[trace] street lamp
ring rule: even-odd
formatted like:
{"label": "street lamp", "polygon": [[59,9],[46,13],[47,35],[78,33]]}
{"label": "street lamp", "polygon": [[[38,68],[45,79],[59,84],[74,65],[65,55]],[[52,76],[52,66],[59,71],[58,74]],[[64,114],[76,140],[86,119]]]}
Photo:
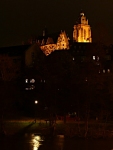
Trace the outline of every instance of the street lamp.
{"label": "street lamp", "polygon": [[35,100],[35,104],[38,104],[38,102],[39,101]]}
{"label": "street lamp", "polygon": [[35,102],[35,124],[36,122],[36,105],[38,104],[38,100],[35,100],[34,104]]}

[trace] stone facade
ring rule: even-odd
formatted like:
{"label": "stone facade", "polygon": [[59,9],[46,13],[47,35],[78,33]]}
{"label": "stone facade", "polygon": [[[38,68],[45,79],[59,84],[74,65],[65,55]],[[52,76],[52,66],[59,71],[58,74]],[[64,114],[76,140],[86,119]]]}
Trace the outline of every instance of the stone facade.
{"label": "stone facade", "polygon": [[85,15],[84,17],[84,13],[80,13],[80,17],[77,23],[75,24],[77,25],[74,25],[73,37],[73,41],[77,42],[81,42],[85,43],[83,42],[90,43],[92,42],[91,33],[91,28],[89,24],[88,26],[88,18],[87,20]]}
{"label": "stone facade", "polygon": [[57,42],[56,46],[57,45],[56,49],[59,50],[65,49],[69,49],[69,39],[66,34],[65,31],[63,33],[62,31],[58,38]]}
{"label": "stone facade", "polygon": [[66,34],[65,31],[61,31],[60,35],[58,36],[57,41],[58,42],[54,43],[52,38],[48,37],[46,42],[45,43],[44,38],[41,42],[41,43],[40,47],[42,51],[43,51],[46,56],[49,56],[47,55],[52,54],[50,53],[56,50],[64,50],[62,49],[67,50],[69,49],[69,39]]}
{"label": "stone facade", "polygon": [[55,51],[57,49],[57,45],[55,44],[49,44],[41,46],[40,47],[41,49],[46,56],[49,56],[47,55],[51,54],[51,52]]}

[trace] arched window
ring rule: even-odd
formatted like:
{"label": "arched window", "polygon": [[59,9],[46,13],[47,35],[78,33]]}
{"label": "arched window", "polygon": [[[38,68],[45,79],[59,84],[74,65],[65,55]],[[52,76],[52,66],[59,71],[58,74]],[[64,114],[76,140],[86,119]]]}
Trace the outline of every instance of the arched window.
{"label": "arched window", "polygon": [[81,28],[81,37],[83,37],[83,28]]}
{"label": "arched window", "polygon": [[90,38],[90,30],[89,28],[88,34],[88,38]]}
{"label": "arched window", "polygon": [[86,39],[86,30],[84,28],[84,39]]}

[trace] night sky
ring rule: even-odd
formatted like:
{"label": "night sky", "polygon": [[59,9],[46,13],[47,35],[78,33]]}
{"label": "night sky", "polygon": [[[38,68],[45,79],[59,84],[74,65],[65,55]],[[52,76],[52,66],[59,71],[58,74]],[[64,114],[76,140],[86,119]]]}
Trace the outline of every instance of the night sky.
{"label": "night sky", "polygon": [[99,40],[106,43],[113,43],[113,1],[111,0],[0,0],[0,47],[5,46],[21,45],[22,41],[26,41],[28,39],[33,35],[42,35],[42,31],[45,25],[47,26],[48,30],[49,33],[56,32],[64,29],[71,39],[72,39],[72,35],[73,27],[76,21],[79,16],[81,9],[82,9],[87,17],[92,28],[92,37],[94,42]]}

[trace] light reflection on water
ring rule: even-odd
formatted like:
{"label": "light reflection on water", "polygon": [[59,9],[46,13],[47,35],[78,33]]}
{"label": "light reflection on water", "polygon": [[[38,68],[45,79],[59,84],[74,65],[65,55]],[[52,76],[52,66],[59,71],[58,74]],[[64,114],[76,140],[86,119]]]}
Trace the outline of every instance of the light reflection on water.
{"label": "light reflection on water", "polygon": [[30,140],[29,144],[30,142],[33,147],[33,150],[38,150],[40,146],[41,144],[42,146],[41,142],[44,141],[42,137],[39,135],[32,134],[31,137],[31,142]]}
{"label": "light reflection on water", "polygon": [[6,138],[0,139],[0,150],[34,150],[83,150],[81,149],[90,150],[113,150],[113,139],[82,139],[66,138],[62,135],[57,135],[57,136],[53,138],[48,136],[49,137],[44,137],[40,135],[36,134],[25,134],[25,136],[14,136]]}
{"label": "light reflection on water", "polygon": [[[64,146],[64,135],[58,135],[53,139],[49,137],[47,138],[46,136],[47,143],[51,144],[50,145],[50,147],[53,142],[54,144],[52,145],[54,145],[56,149],[63,150]],[[38,150],[41,145],[43,145],[44,139],[44,137],[40,135],[38,135],[32,134],[31,136],[31,140],[30,138],[29,142],[32,148],[32,150]]]}
{"label": "light reflection on water", "polygon": [[60,148],[58,149],[63,150],[64,146],[64,135],[57,135],[56,140],[56,145]]}

